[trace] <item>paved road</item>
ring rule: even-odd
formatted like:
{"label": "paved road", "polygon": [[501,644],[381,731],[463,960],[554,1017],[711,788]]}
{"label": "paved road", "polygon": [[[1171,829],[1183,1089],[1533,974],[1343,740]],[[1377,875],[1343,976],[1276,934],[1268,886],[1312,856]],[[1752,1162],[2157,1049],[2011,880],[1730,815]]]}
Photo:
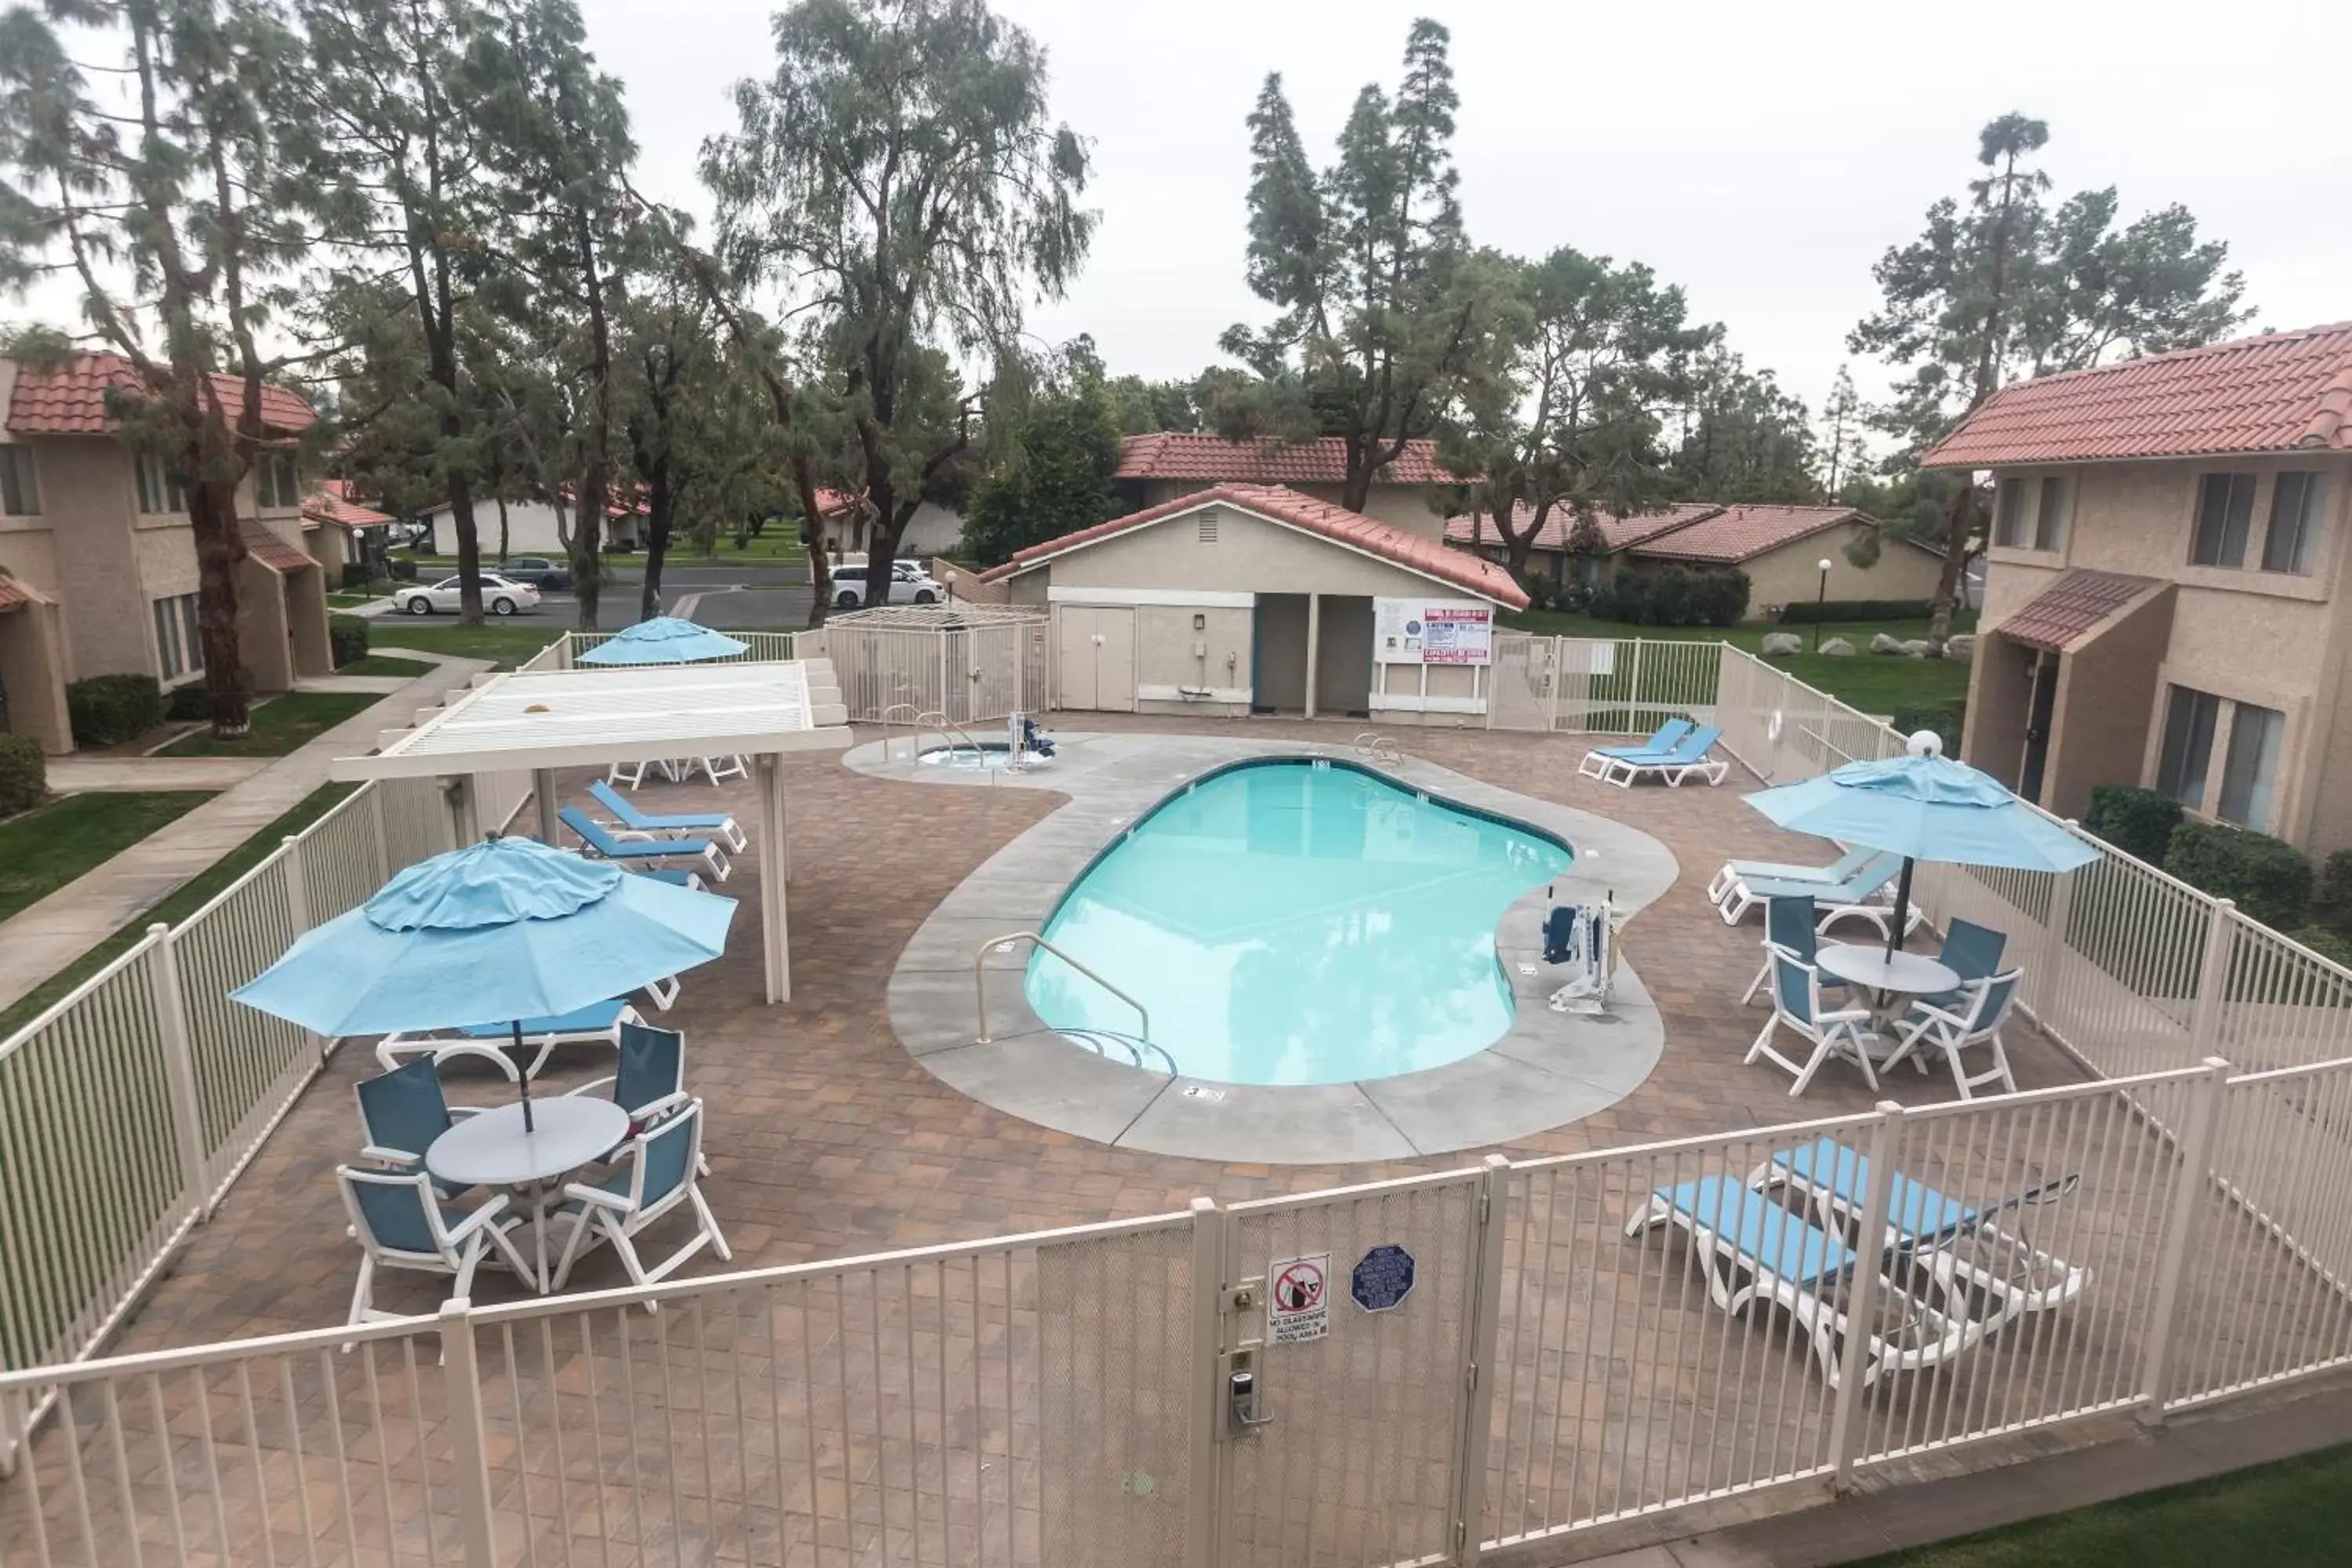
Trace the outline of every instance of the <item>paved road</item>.
{"label": "paved road", "polygon": [[[772,564],[722,565],[677,565],[665,569],[660,605],[665,614],[682,615],[719,627],[794,631],[807,625],[811,598],[803,568]],[[636,622],[642,583],[641,569],[615,568],[602,586],[598,616],[601,628],[610,631]],[[577,597],[566,590],[543,595],[540,612],[527,619],[566,628],[578,625]]]}

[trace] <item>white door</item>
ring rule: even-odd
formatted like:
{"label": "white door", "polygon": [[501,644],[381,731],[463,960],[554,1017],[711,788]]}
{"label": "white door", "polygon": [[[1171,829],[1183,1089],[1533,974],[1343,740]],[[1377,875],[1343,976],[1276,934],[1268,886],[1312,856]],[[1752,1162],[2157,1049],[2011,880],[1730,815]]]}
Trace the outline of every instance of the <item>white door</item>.
{"label": "white door", "polygon": [[1060,706],[1065,709],[1111,711],[1135,710],[1135,612],[1131,606],[1065,605],[1059,609]]}

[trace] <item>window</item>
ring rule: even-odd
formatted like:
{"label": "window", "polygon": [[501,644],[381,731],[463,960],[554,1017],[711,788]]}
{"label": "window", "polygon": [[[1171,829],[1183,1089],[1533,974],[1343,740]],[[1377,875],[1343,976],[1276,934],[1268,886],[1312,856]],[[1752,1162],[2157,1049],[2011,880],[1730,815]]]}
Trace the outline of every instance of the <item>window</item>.
{"label": "window", "polygon": [[178,478],[167,471],[163,459],[158,456],[151,454],[140,457],[136,464],[138,510],[147,514],[174,514],[186,512],[184,489]]}
{"label": "window", "polygon": [[300,505],[299,471],[294,457],[290,453],[275,452],[264,454],[257,467],[257,488],[258,506],[270,509],[294,509]]}
{"label": "window", "polygon": [[1999,480],[1997,494],[1994,542],[2001,547],[2022,548],[2026,546],[2026,513],[2030,482],[2023,478],[2011,477]]}
{"label": "window", "polygon": [[2309,575],[2314,570],[2324,495],[2324,476],[2313,471],[2291,470],[2279,472],[2275,479],[2261,565],[2263,571]]}
{"label": "window", "polygon": [[2236,569],[2243,568],[2257,477],[2251,473],[2209,473],[2200,478],[2197,518],[2190,561],[2195,564]]}
{"label": "window", "polygon": [[2233,704],[2233,715],[2217,816],[2258,832],[2271,832],[2274,781],[2284,718],[2279,711],[2243,703]]}
{"label": "window", "polygon": [[0,445],[0,515],[15,516],[36,515],[41,510],[32,447],[19,445]]}
{"label": "window", "polygon": [[2170,687],[2159,759],[2158,788],[2194,809],[2202,810],[2209,766],[2221,701],[2213,695],[2184,687]]}
{"label": "window", "polygon": [[2038,551],[2054,552],[2060,550],[2066,500],[2066,481],[2063,477],[2052,476],[2040,479],[2032,548]]}
{"label": "window", "polygon": [[152,605],[162,679],[168,682],[202,670],[204,663],[198,617],[198,597],[194,593],[153,601]]}

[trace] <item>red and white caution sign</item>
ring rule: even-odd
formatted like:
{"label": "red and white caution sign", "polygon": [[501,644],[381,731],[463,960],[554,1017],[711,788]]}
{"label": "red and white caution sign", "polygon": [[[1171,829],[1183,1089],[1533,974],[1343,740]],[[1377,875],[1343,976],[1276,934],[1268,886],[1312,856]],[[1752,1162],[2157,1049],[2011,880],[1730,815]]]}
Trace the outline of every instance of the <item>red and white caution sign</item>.
{"label": "red and white caution sign", "polygon": [[1272,1259],[1267,1268],[1267,1340],[1272,1343],[1296,1343],[1319,1339],[1327,1332],[1328,1322],[1328,1286],[1331,1254],[1325,1253]]}

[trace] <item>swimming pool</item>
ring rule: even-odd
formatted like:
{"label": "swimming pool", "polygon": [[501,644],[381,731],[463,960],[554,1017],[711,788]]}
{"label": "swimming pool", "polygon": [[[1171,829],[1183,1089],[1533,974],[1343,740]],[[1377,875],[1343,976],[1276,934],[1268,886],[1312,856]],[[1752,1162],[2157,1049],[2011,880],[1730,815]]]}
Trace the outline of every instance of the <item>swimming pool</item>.
{"label": "swimming pool", "polygon": [[[1066,894],[1044,930],[1047,939],[1142,1002],[1151,1013],[1150,1037],[1188,1077],[1243,1084],[1328,1084],[1385,1077],[1443,1065],[1485,1049],[1510,1026],[1514,1003],[1493,948],[1496,922],[1511,901],[1568,868],[1571,853],[1548,834],[1444,804],[1339,760],[1278,759],[1228,766],[1166,799],[1096,860]],[[1040,949],[1026,969],[1026,997],[1050,1026],[1134,1034],[1135,1010]]]}

